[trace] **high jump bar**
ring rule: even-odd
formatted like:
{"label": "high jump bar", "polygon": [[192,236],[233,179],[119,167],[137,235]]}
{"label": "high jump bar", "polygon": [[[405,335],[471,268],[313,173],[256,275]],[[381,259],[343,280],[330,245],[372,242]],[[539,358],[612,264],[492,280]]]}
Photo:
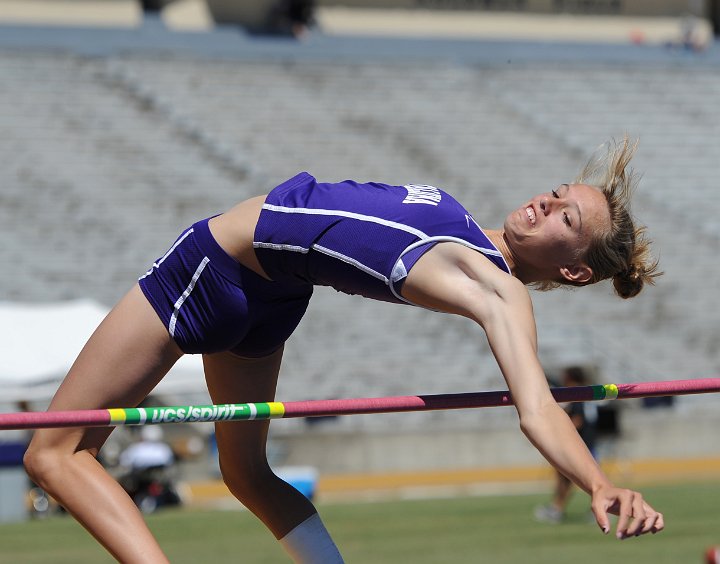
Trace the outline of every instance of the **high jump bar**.
{"label": "high jump bar", "polygon": [[[484,392],[429,395],[277,402],[176,406],[65,411],[0,413],[0,430],[72,427],[108,427],[117,426],[222,421],[263,420],[272,419],[437,410],[494,407],[514,405],[509,391],[487,391]],[[720,392],[720,378],[681,380],[552,388],[551,392],[558,403],[713,393]]]}

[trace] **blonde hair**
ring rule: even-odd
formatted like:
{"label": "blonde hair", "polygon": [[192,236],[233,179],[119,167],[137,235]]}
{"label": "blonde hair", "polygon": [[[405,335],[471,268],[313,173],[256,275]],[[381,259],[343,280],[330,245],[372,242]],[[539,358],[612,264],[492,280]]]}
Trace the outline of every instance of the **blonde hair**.
{"label": "blonde hair", "polygon": [[658,260],[651,256],[650,248],[651,242],[645,235],[646,228],[635,224],[630,208],[632,195],[639,179],[629,164],[637,149],[638,141],[631,142],[626,135],[620,143],[614,140],[605,146],[604,154],[590,159],[575,182],[589,184],[599,188],[605,196],[609,208],[611,223],[611,228],[593,239],[586,253],[585,261],[594,273],[588,284],[611,278],[616,294],[624,299],[636,296],[643,288],[645,284],[654,284],[654,279],[662,274],[658,269]]}
{"label": "blonde hair", "polygon": [[[631,198],[639,179],[629,164],[637,149],[638,141],[631,142],[625,135],[621,143],[614,140],[604,145],[588,162],[574,183],[596,186],[602,192],[607,201],[610,217],[610,229],[599,233],[592,240],[583,259],[592,270],[592,278],[585,284],[591,284],[611,278],[616,294],[624,299],[633,297],[640,293],[645,284],[654,284],[654,279],[663,274],[658,269],[658,261],[651,256],[650,248],[651,242],[646,236],[644,226],[637,225],[631,213]],[[559,286],[558,282],[543,282],[537,287],[544,290]]]}

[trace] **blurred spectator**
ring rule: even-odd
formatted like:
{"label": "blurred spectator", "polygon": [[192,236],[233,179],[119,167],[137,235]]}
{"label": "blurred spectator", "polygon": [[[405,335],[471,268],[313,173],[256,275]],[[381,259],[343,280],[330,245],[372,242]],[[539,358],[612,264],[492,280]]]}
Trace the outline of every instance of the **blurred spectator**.
{"label": "blurred spectator", "polygon": [[[594,457],[597,459],[596,447],[598,416],[598,408],[595,402],[574,402],[569,404],[565,408],[580,436]],[[552,500],[549,504],[538,507],[535,511],[536,520],[552,523],[559,523],[564,520],[567,506],[573,490],[573,484],[568,478],[556,471],[555,476],[555,486]],[[568,387],[590,385],[590,378],[586,370],[578,366],[571,366],[563,370],[561,385]]]}
{"label": "blurred spectator", "polygon": [[271,9],[269,13],[267,27],[264,31],[270,34],[290,35],[297,38],[302,37],[314,23],[314,0],[279,0]]}
{"label": "blurred spectator", "polygon": [[175,461],[175,454],[168,444],[164,442],[162,428],[155,426],[143,426],[140,432],[140,440],[132,444],[121,453],[119,461],[121,466],[125,468],[128,472],[119,478],[119,482],[143,513],[151,513],[162,507],[181,505],[182,501],[175,483],[175,477],[171,471]]}
{"label": "blurred spectator", "polygon": [[162,17],[162,8],[171,0],[140,0],[140,3],[142,11],[142,25],[146,30],[151,31],[160,30],[164,28],[164,23]]}
{"label": "blurred spectator", "polygon": [[120,465],[129,469],[137,470],[158,467],[166,467],[171,465],[175,460],[174,454],[170,446],[163,441],[163,432],[161,428],[156,426],[148,425],[141,428],[139,441],[131,445],[121,453],[119,461]]}
{"label": "blurred spectator", "polygon": [[215,23],[224,25],[239,26],[247,33],[258,35],[266,35],[285,36],[300,38],[315,25],[314,13],[315,5],[315,0],[207,0],[208,10]]}
{"label": "blurred spectator", "polygon": [[159,14],[163,6],[163,0],[140,0],[141,7],[144,14],[152,13]]}

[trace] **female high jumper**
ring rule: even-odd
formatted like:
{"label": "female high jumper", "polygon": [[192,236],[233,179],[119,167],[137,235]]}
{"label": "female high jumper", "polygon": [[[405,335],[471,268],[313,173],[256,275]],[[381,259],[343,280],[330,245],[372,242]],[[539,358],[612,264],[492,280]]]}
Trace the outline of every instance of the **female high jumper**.
{"label": "female high jumper", "polygon": [[[561,285],[582,286],[610,278],[619,297],[633,297],[659,274],[642,227],[636,226],[628,208],[636,178],[628,166],[636,147],[626,139],[609,145],[606,155],[590,161],[576,181],[534,197],[507,216],[501,229],[483,230],[454,198],[433,186],[352,182],[322,183],[303,172],[264,195],[245,200],[226,212],[190,226],[111,311],[86,344],[50,404],[50,411],[137,406],[184,353],[202,354],[207,385],[214,403],[273,402],[284,344],[302,318],[315,285],[330,286],[342,292],[464,316],[481,326],[513,397],[522,431],[545,458],[589,495],[598,527],[607,534],[610,530],[609,514],[618,515],[616,537],[622,539],[664,529],[663,517],[638,492],[615,487],[599,468],[566,414],[552,396],[538,358],[535,321],[527,285],[547,290]],[[104,428],[38,429],[24,457],[29,476],[63,505],[119,562],[168,562],[132,501],[95,458],[112,429]],[[272,472],[265,455],[269,421],[215,424],[222,475],[230,491],[268,527],[292,558],[299,563],[342,563],[342,557],[310,501]]]}

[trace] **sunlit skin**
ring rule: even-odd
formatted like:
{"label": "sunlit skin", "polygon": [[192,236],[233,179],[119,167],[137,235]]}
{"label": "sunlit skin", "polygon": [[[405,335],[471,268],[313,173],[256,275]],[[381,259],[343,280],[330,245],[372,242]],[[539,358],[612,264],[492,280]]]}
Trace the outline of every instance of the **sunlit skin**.
{"label": "sunlit skin", "polygon": [[507,260],[515,276],[524,283],[546,280],[565,280],[582,283],[588,281],[592,273],[588,266],[580,259],[595,235],[609,229],[610,217],[606,198],[599,189],[585,184],[562,184],[552,191],[538,195],[508,215],[501,230],[488,230],[488,234]]}

